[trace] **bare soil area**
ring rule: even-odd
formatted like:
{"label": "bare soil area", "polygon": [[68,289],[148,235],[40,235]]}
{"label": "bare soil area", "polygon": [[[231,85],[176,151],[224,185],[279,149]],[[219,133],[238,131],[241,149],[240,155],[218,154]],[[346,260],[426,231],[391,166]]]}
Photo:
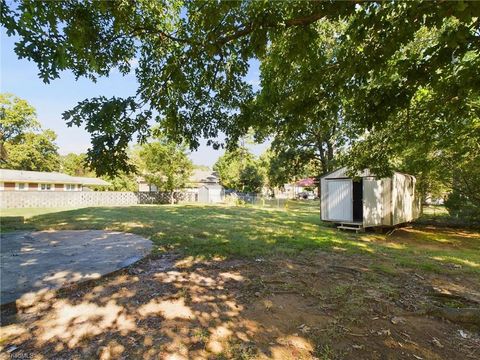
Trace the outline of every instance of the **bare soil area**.
{"label": "bare soil area", "polygon": [[17,305],[16,314],[5,308],[2,315],[1,358],[58,359],[264,359],[480,359],[480,334],[475,323],[460,317],[450,317],[434,309],[446,307],[453,309],[478,309],[480,302],[480,284],[477,277],[466,275],[444,275],[401,268],[382,272],[382,264],[372,267],[372,259],[367,256],[317,251],[292,257],[275,257],[240,260],[197,261],[172,254],[149,258],[130,268],[107,278],[62,290],[56,293],[45,293],[39,301]]}

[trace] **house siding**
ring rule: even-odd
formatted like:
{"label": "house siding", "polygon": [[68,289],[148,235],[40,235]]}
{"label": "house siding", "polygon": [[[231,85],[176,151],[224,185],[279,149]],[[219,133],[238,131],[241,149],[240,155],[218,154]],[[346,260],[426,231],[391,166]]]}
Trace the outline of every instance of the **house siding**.
{"label": "house siding", "polygon": [[[40,188],[40,183],[32,182],[17,182],[19,183],[13,182],[2,182],[3,186],[0,187],[0,190],[7,191],[26,191],[31,192],[38,191],[42,191]],[[64,188],[65,184],[61,183],[63,184],[51,184],[52,188],[50,191],[64,191]],[[25,190],[18,190],[16,187],[17,184],[25,184]],[[75,191],[79,191],[83,190],[81,186],[76,186],[76,187]]]}

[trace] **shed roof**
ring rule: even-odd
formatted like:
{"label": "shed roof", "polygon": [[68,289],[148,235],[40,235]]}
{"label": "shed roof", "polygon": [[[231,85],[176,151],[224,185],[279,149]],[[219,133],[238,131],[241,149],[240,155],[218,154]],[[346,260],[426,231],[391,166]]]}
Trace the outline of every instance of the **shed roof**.
{"label": "shed roof", "polygon": [[22,170],[0,169],[0,180],[7,182],[29,182],[52,183],[63,183],[87,185],[99,185],[106,186],[111,184],[102,179],[96,178],[80,177],[76,177],[57,172],[48,172],[28,171]]}
{"label": "shed roof", "polygon": [[[351,177],[347,175],[348,170],[347,167],[342,167],[342,168],[335,170],[323,175],[321,178],[351,178]],[[374,177],[376,176],[372,171],[368,169],[364,169],[363,171],[357,173],[357,177],[361,178],[364,177]],[[395,171],[392,173],[400,174],[414,178],[414,176],[407,174]]]}
{"label": "shed roof", "polygon": [[214,190],[213,189],[221,190],[224,187],[219,184],[208,183],[204,183],[203,185],[202,183],[200,187],[204,187],[210,190],[210,189]]}
{"label": "shed roof", "polygon": [[[348,169],[347,167],[343,167],[341,168],[333,171],[326,174],[321,177],[323,178],[349,178],[351,177],[347,175]],[[357,177],[361,177],[376,176],[368,169],[366,169],[361,172],[357,173]]]}

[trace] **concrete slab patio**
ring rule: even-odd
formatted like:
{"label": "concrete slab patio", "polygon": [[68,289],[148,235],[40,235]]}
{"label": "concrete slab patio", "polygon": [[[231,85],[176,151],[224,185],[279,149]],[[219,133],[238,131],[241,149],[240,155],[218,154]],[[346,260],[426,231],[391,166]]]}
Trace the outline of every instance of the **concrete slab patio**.
{"label": "concrete slab patio", "polygon": [[151,241],[137,235],[126,233],[95,230],[84,230],[80,231],[58,231],[16,232],[0,234],[0,251],[1,290],[0,299],[2,305],[10,303],[23,297],[31,298],[40,293],[76,282],[98,278],[132,264],[146,255],[150,252],[152,245]]}

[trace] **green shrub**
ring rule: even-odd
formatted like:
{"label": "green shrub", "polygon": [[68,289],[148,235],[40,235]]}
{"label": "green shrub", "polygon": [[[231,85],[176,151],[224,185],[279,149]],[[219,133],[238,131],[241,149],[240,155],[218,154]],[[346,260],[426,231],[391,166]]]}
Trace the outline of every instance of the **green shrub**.
{"label": "green shrub", "polygon": [[461,220],[464,222],[468,222],[472,224],[480,224],[480,208],[479,204],[474,203],[467,197],[459,192],[458,190],[454,189],[449,195],[446,201],[445,200],[445,205],[451,216]]}

